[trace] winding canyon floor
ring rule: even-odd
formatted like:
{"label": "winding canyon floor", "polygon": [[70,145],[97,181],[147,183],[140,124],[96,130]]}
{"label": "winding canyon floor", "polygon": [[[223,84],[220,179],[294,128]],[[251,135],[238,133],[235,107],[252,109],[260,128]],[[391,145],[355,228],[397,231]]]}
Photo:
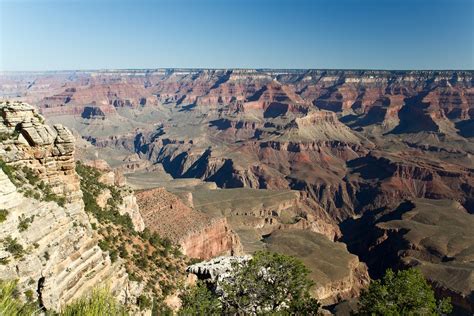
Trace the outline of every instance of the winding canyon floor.
{"label": "winding canyon floor", "polygon": [[[49,122],[65,124],[77,134],[76,158],[87,161],[106,161],[109,166],[124,173],[127,182],[139,193],[161,187],[180,199],[184,206],[174,209],[201,212],[208,219],[225,218],[231,230],[237,235],[242,253],[268,249],[294,255],[302,259],[311,270],[316,283],[315,294],[327,305],[356,297],[371,277],[379,277],[385,269],[418,266],[440,294],[449,295],[460,310],[470,312],[474,311],[474,141],[474,73],[470,71],[446,72],[414,71],[408,72],[366,71],[190,70],[162,70],[1,74],[0,79],[0,97],[29,102],[37,106]],[[185,231],[187,223],[171,220],[169,225]]]}

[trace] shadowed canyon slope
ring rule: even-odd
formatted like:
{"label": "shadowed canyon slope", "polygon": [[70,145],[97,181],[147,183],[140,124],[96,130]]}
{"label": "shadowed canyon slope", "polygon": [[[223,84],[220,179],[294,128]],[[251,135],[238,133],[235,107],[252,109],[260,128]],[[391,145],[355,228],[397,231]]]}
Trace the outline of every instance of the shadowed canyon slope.
{"label": "shadowed canyon slope", "polygon": [[[238,247],[247,252],[267,248],[291,253],[301,257],[316,268],[324,265],[316,259],[305,258],[303,253],[319,252],[321,233],[330,241],[345,241],[349,250],[367,264],[371,276],[378,276],[383,268],[419,265],[439,291],[451,295],[458,306],[472,312],[472,260],[468,251],[474,244],[468,237],[456,250],[450,248],[456,238],[439,218],[445,216],[461,217],[470,222],[474,212],[474,71],[359,71],[325,70],[223,70],[156,69],[150,70],[31,73],[5,73],[0,76],[0,97],[25,101],[37,105],[48,121],[68,126],[80,139],[76,143],[79,157],[86,160],[103,159],[113,168],[125,174],[129,184],[139,191],[138,204],[143,206],[145,225],[162,233],[166,231],[154,214],[173,214],[171,206],[155,207],[160,192],[179,198],[178,216],[200,219],[187,223],[185,227],[214,227],[207,232],[210,239],[224,237],[222,244],[209,243],[209,256]],[[365,266],[343,248],[339,249],[348,264],[338,279],[345,292],[338,297],[347,298],[356,295],[365,281]],[[426,220],[431,222],[432,243],[411,233]],[[470,275],[462,285],[446,278],[449,268]],[[393,259],[388,263],[374,262],[381,256]],[[182,221],[166,218],[170,225],[179,225]],[[199,243],[190,238],[189,251]],[[290,250],[284,247],[290,243],[296,248]],[[324,270],[319,275],[331,275]]]}

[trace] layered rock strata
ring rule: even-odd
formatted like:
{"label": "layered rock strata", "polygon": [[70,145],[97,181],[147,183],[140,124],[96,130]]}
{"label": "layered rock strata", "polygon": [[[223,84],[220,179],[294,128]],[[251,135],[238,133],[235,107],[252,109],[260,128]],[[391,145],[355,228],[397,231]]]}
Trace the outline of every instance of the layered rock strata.
{"label": "layered rock strata", "polygon": [[137,199],[140,211],[147,228],[158,233],[162,236],[167,237],[181,246],[183,253],[190,257],[206,259],[219,255],[239,253],[241,248],[239,239],[230,228],[225,218],[221,217],[213,217],[192,209],[184,204],[178,197],[168,192],[162,188],[157,188],[137,193]]}
{"label": "layered rock strata", "polygon": [[[91,227],[82,202],[78,176],[75,171],[74,150],[74,140],[69,131],[61,126],[49,127],[42,123],[42,119],[33,107],[23,103],[12,103],[2,102],[0,106],[1,121],[0,130],[4,138],[0,144],[0,157],[4,164],[0,170],[0,207],[6,214],[6,219],[0,223],[1,256],[0,279],[17,279],[19,291],[22,297],[28,290],[46,310],[57,310],[97,286],[107,286],[125,303],[131,303],[137,293],[132,293],[126,272],[120,261],[112,263],[107,253],[101,250],[97,244],[97,237]],[[27,198],[26,194],[35,188],[31,185],[32,181],[45,183],[40,187],[49,185],[57,196],[64,196],[66,200],[63,206],[54,201],[47,201],[35,195]],[[37,177],[30,176],[30,183],[18,181],[25,167]]]}

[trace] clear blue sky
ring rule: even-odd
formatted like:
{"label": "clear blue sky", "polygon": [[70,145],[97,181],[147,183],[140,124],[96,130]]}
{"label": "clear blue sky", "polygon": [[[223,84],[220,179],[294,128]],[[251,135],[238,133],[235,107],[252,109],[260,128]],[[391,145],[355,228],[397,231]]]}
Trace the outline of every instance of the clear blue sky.
{"label": "clear blue sky", "polygon": [[82,1],[0,0],[0,70],[43,70],[176,67],[215,68],[336,68],[409,69],[474,69],[474,0],[180,0],[132,1],[86,0]]}

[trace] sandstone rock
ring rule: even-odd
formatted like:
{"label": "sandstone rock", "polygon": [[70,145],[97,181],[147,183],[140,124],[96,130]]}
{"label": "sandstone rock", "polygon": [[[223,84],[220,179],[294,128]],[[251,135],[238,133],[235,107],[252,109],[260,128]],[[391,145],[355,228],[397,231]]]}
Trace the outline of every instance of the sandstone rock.
{"label": "sandstone rock", "polygon": [[107,185],[115,185],[115,175],[113,171],[107,171],[109,172],[102,173],[102,174],[99,179],[100,182]]}
{"label": "sandstone rock", "polygon": [[[74,139],[71,133],[62,126],[56,125],[53,129],[46,125],[41,124],[44,120],[37,112],[34,108],[27,104],[16,102],[12,103],[0,102],[0,113],[4,118],[2,126],[10,133],[20,133],[20,140],[16,145],[0,144],[0,151],[3,160],[7,163],[19,163],[27,166],[37,172],[41,180],[51,185],[54,193],[63,195],[67,198],[68,202],[78,202],[81,198],[81,192],[79,188],[79,179],[75,172],[69,172],[75,168],[74,153]],[[9,150],[5,149],[8,145]]]}
{"label": "sandstone rock", "polygon": [[[127,275],[120,263],[112,264],[107,254],[100,250],[81,203],[75,202],[68,204],[66,209],[52,202],[41,202],[26,198],[17,193],[19,204],[7,208],[8,212],[7,220],[0,225],[0,239],[4,239],[9,236],[23,246],[26,251],[20,260],[14,258],[10,255],[8,264],[0,266],[0,279],[18,279],[21,293],[29,289],[36,293],[39,287],[39,302],[48,309],[57,310],[62,306],[85,293],[93,287],[108,283],[114,292],[120,293],[127,283]],[[26,230],[19,232],[18,225],[20,216],[33,217],[33,221]]]}
{"label": "sandstone rock", "polygon": [[230,229],[225,218],[213,217],[192,209],[179,200],[176,196],[168,192],[162,188],[141,191],[137,195],[138,205],[146,227],[164,236],[181,245],[183,253],[191,257],[207,259],[222,254],[231,254],[240,252],[240,242],[237,236]]}
{"label": "sandstone rock", "polygon": [[16,206],[21,203],[21,195],[17,191],[15,186],[14,186],[0,167],[0,204],[1,209],[8,209]]}
{"label": "sandstone rock", "polygon": [[143,231],[145,228],[145,224],[140,212],[138,204],[137,199],[134,194],[130,193],[131,194],[122,194],[123,203],[118,206],[119,212],[121,215],[128,214],[132,221],[135,230],[139,232]]}
{"label": "sandstone rock", "polygon": [[[97,244],[97,237],[91,227],[82,202],[78,176],[75,171],[74,150],[74,140],[69,132],[64,127],[56,125],[54,130],[42,124],[43,120],[32,106],[22,103],[1,102],[0,111],[3,121],[0,126],[14,137],[13,131],[19,131],[28,142],[0,142],[0,158],[8,165],[15,168],[26,166],[36,171],[39,179],[51,185],[54,193],[67,197],[68,203],[63,207],[54,202],[46,202],[24,197],[0,168],[0,207],[9,211],[6,220],[0,224],[0,238],[3,242],[1,246],[0,257],[7,259],[7,263],[0,265],[0,279],[17,279],[21,296],[27,290],[32,290],[41,305],[49,310],[58,311],[61,307],[88,292],[94,287],[106,285],[126,304],[135,304],[138,291],[128,289],[128,276],[121,260],[112,263],[107,253],[101,250]],[[6,244],[9,240],[23,246],[23,251],[13,254],[6,251]],[[27,218],[31,221],[26,228],[19,229],[20,218]]]}
{"label": "sandstone rock", "polygon": [[103,189],[99,194],[96,199],[96,201],[99,207],[104,208],[106,207],[107,203],[109,198],[113,198],[112,197],[110,190],[106,189]]}
{"label": "sandstone rock", "polygon": [[108,171],[111,169],[109,165],[105,160],[101,159],[95,159],[93,160],[88,160],[84,161],[84,164],[95,168],[104,171]]}
{"label": "sandstone rock", "polygon": [[201,280],[209,280],[213,282],[217,282],[229,276],[233,269],[232,264],[237,263],[242,263],[251,260],[252,257],[249,254],[244,256],[221,256],[210,260],[191,265],[187,268],[187,272],[191,273],[197,276]]}

